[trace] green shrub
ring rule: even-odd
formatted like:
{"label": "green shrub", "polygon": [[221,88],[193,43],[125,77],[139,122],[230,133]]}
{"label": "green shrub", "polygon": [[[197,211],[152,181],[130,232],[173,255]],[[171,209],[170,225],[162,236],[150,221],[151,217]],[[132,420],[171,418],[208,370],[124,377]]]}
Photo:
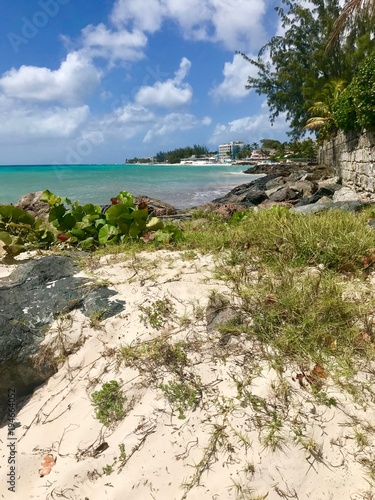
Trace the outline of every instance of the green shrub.
{"label": "green shrub", "polygon": [[124,405],[126,398],[122,393],[121,389],[117,381],[113,380],[102,385],[102,389],[93,393],[92,396],[93,405],[97,407],[96,410],[95,417],[104,425],[108,427],[116,421],[121,420],[125,414]]}
{"label": "green shrub", "polygon": [[178,419],[186,419],[185,411],[189,409],[194,407],[197,403],[199,395],[197,388],[192,386],[186,382],[176,382],[170,381],[166,384],[161,384],[160,387],[164,394],[167,398],[169,402],[172,406],[174,410],[178,411]]}
{"label": "green shrub", "polygon": [[342,130],[345,131],[355,130],[359,128],[359,125],[357,121],[356,113],[353,100],[353,86],[349,85],[340,95],[338,98],[334,108],[334,120],[337,127]]}
{"label": "green shrub", "polygon": [[354,130],[359,130],[360,128],[373,129],[375,126],[375,52],[373,52],[362,63],[357,74],[353,79],[349,86],[342,92],[338,99],[333,111],[333,116],[336,126],[345,131]]}
{"label": "green shrub", "polygon": [[367,128],[375,128],[375,52],[374,52],[368,56],[362,64],[357,75],[354,80],[354,86],[353,99],[356,111],[358,124],[362,127]]}
{"label": "green shrub", "polygon": [[132,195],[124,191],[119,193],[115,198],[111,198],[112,205],[104,214],[99,205],[87,204],[81,207],[77,201],[73,202],[67,198],[60,198],[46,189],[40,199],[50,204],[49,221],[59,233],[56,239],[71,244],[75,244],[84,249],[90,249],[101,245],[120,244],[130,239],[138,239],[142,237],[145,241],[154,240],[161,243],[167,243],[174,239],[178,239],[182,233],[176,226],[170,225],[165,226],[162,221],[153,216],[149,216],[147,206],[137,206]]}
{"label": "green shrub", "polygon": [[49,246],[55,239],[54,235],[41,220],[36,220],[32,215],[17,207],[10,205],[0,206],[0,240],[5,244],[4,249],[10,255],[15,256],[24,251],[36,248],[41,248]]}

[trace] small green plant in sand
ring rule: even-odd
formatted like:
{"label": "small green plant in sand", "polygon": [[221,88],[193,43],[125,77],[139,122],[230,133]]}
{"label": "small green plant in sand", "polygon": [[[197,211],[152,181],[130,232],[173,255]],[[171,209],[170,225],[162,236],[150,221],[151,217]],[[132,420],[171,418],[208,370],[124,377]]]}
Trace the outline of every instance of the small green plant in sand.
{"label": "small green plant in sand", "polygon": [[140,371],[149,375],[153,375],[160,370],[165,370],[180,374],[187,363],[187,356],[185,350],[185,344],[181,341],[173,343],[169,340],[162,337],[159,337],[150,341],[132,345],[125,345],[120,348],[119,359],[127,366],[136,368]]}
{"label": "small green plant in sand", "polygon": [[89,316],[90,323],[90,327],[94,328],[95,329],[100,329],[102,320],[105,318],[105,311],[99,310],[95,311],[93,311]]}
{"label": "small green plant in sand", "polygon": [[114,472],[114,468],[113,465],[106,464],[108,465],[104,466],[102,470],[103,470],[103,474],[108,475],[112,474]]}
{"label": "small green plant in sand", "polygon": [[173,409],[177,411],[179,419],[186,419],[185,412],[196,405],[199,397],[199,393],[196,387],[193,386],[186,382],[178,382],[170,381],[166,384],[161,384],[160,387],[164,394],[167,398]]}
{"label": "small green plant in sand", "polygon": [[164,327],[167,322],[172,318],[175,311],[174,307],[172,303],[167,297],[163,299],[159,299],[147,306],[141,305],[139,308],[141,312],[140,319],[147,327],[148,325],[157,330],[159,330]]}
{"label": "small green plant in sand", "polygon": [[113,380],[102,385],[102,389],[93,393],[91,397],[92,397],[93,404],[96,408],[95,416],[101,423],[107,427],[109,427],[114,423],[122,419],[125,415],[124,404],[126,400],[117,381]]}

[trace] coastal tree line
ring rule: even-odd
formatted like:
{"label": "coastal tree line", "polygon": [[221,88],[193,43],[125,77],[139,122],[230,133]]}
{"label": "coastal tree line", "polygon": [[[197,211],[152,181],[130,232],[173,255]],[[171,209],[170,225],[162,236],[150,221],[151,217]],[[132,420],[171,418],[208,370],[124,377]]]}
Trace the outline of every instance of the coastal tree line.
{"label": "coastal tree line", "polygon": [[[166,151],[159,151],[152,159],[156,163],[167,163],[171,164],[175,163],[179,163],[181,159],[187,158],[193,156],[199,157],[203,156],[207,156],[213,154],[214,156],[217,152],[210,153],[207,147],[202,145],[194,145],[179,148],[165,152]],[[141,158],[135,157],[126,160],[126,163],[149,163],[152,158]]]}
{"label": "coastal tree line", "polygon": [[[249,158],[254,150],[258,150],[276,160],[282,160],[286,158],[315,158],[317,155],[317,144],[313,139],[308,138],[303,140],[294,140],[287,142],[282,142],[272,139],[261,139],[259,143],[255,142],[247,144],[238,153],[236,159],[240,160],[242,159]],[[173,164],[178,163],[182,160],[194,156],[198,158],[204,156],[215,156],[219,153],[216,151],[211,151],[205,146],[195,145],[176,149],[166,152],[161,151],[152,158],[142,158],[136,157],[127,159],[125,163],[133,164],[142,163],[150,163],[151,160],[156,163],[166,163]],[[271,154],[268,152],[272,150]]]}
{"label": "coastal tree line", "polygon": [[242,53],[243,58],[258,69],[257,75],[248,77],[247,88],[253,89],[260,95],[266,96],[272,123],[281,113],[285,113],[290,125],[290,136],[295,139],[300,138],[309,130],[318,131],[318,140],[321,141],[329,137],[339,129],[346,130],[355,130],[364,127],[368,129],[375,128],[375,0],[348,0],[342,9],[338,0],[312,0],[304,5],[297,0],[282,0],[282,5],[276,8],[284,33],[272,37],[260,50],[256,59],[252,59]]}

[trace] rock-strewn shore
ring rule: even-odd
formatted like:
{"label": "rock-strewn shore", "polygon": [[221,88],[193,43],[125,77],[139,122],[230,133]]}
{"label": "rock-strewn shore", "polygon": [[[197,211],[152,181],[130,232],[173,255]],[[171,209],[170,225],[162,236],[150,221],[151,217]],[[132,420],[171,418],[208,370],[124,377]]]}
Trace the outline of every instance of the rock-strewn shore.
{"label": "rock-strewn shore", "polygon": [[236,187],[224,196],[216,199],[197,208],[217,213],[225,216],[229,216],[237,211],[256,207],[263,208],[270,208],[276,205],[288,207],[297,212],[304,213],[315,213],[322,210],[333,209],[358,210],[367,202],[360,195],[349,188],[342,186],[341,181],[338,177],[334,177],[332,172],[327,168],[316,165],[284,164],[275,166],[271,164],[252,167],[245,172],[251,174],[265,174],[250,182]]}

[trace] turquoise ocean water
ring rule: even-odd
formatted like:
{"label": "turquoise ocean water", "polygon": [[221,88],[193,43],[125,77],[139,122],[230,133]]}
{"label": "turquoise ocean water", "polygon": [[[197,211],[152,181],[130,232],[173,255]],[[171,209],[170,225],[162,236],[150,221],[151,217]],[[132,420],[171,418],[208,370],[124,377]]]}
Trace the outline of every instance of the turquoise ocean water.
{"label": "turquoise ocean water", "polygon": [[237,185],[249,182],[259,176],[242,173],[247,167],[226,165],[204,166],[158,165],[51,165],[39,166],[0,166],[0,203],[14,203],[27,193],[48,189],[58,195],[85,203],[105,204],[110,203],[110,198],[117,195],[121,191],[128,191],[135,195],[145,195],[165,201],[178,208],[189,208],[212,200],[225,194]]}

